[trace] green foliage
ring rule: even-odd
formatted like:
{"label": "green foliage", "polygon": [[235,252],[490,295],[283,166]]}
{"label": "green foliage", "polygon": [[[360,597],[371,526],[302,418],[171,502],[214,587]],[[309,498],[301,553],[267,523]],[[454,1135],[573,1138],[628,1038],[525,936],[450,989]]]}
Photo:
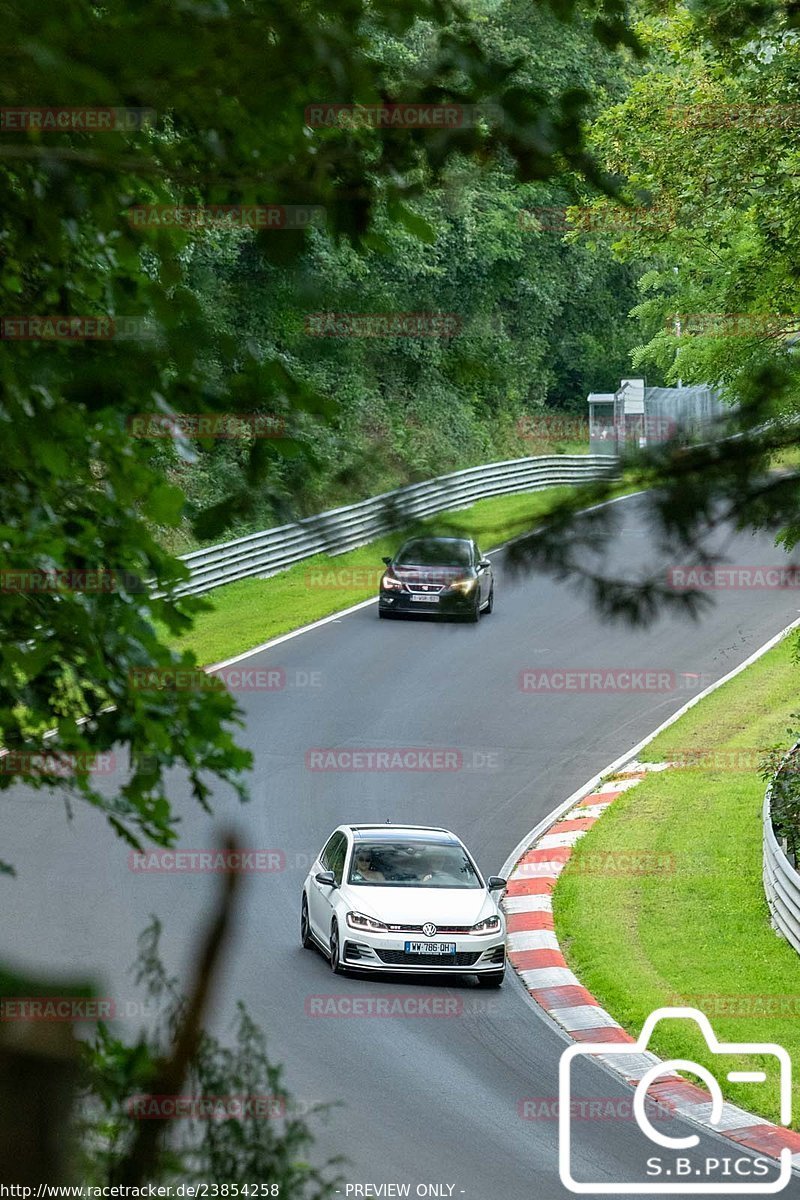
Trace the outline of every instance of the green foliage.
{"label": "green foliage", "polygon": [[[163,774],[170,765],[184,768],[202,805],[216,776],[239,789],[250,756],[234,744],[235,706],[225,692],[142,691],[130,682],[140,666],[191,666],[191,656],[176,659],[154,629],[181,636],[203,603],[174,597],[184,569],[164,550],[185,514],[176,486],[187,482],[176,462],[200,465],[209,447],[177,437],[169,446],[130,435],[137,414],[268,413],[286,419],[284,438],[252,438],[221,450],[205,491],[189,509],[197,538],[211,538],[262,513],[314,502],[310,465],[334,462],[353,427],[370,427],[338,486],[364,462],[383,422],[390,420],[398,440],[381,472],[429,473],[432,458],[481,457],[508,435],[487,433],[528,328],[501,346],[499,377],[485,384],[497,342],[457,351],[446,345],[393,346],[378,371],[374,346],[355,352],[357,371],[336,346],[316,357],[299,351],[297,317],[308,301],[359,294],[370,271],[369,300],[391,307],[401,296],[436,303],[490,283],[489,301],[508,306],[511,326],[526,314],[513,294],[527,268],[516,231],[498,235],[520,262],[516,276],[505,273],[503,245],[483,264],[478,240],[462,271],[438,291],[432,282],[451,269],[464,247],[430,197],[454,164],[496,170],[502,185],[550,178],[564,169],[592,171],[583,143],[584,94],[561,74],[547,93],[521,86],[521,57],[478,36],[481,22],[447,0],[370,0],[182,3],[72,0],[38,9],[34,24],[24,7],[5,6],[0,106],[36,105],[53,96],[64,106],[146,108],[154,118],[133,131],[4,127],[0,150],[0,196],[3,212],[0,300],[6,318],[61,316],[140,320],[132,335],[96,340],[15,340],[7,329],[0,369],[0,526],[4,569],[22,572],[112,572],[112,591],[4,589],[0,622],[0,742],[24,757],[8,760],[0,784],[57,785],[102,809],[121,837],[168,842],[175,835]],[[326,234],[259,230],[244,245],[194,229],[136,223],[134,209],[145,204],[302,204],[321,205],[327,213]],[[399,101],[483,106],[487,115],[444,129],[308,128],[304,109],[315,102],[369,104]],[[242,328],[237,309],[247,304],[248,275],[256,278],[256,317],[277,297],[267,340]],[[56,752],[76,756],[77,769],[28,771],[24,764],[50,729]],[[109,796],[84,756],[113,751],[122,763]],[[611,43],[626,40],[621,5],[603,0],[596,16]],[[532,349],[522,366],[534,379],[545,345],[533,328]],[[401,393],[421,396],[416,414],[396,402]],[[125,772],[126,748],[139,760],[148,764]],[[504,430],[524,397],[516,386]],[[558,19],[573,20],[567,5],[556,9]]]}
{"label": "green foliage", "polygon": [[[720,559],[709,538],[724,523],[773,531],[787,550],[800,540],[800,480],[795,459],[800,401],[800,361],[798,354],[800,283],[796,260],[796,230],[800,215],[800,192],[797,186],[797,77],[800,55],[791,10],[778,7],[739,9],[708,5],[649,10],[637,29],[649,59],[622,100],[613,98],[593,123],[589,143],[612,179],[629,218],[625,228],[611,231],[619,206],[597,197],[591,204],[610,229],[594,238],[629,265],[648,264],[640,279],[641,300],[634,311],[643,339],[632,355],[633,370],[653,383],[718,383],[732,408],[730,419],[707,431],[707,444],[687,448],[671,443],[634,456],[628,465],[640,486],[652,489],[643,503],[651,519],[652,536],[667,561],[712,565]],[[569,504],[554,514],[552,529],[517,557],[583,585],[606,615],[646,622],[668,606],[695,616],[710,598],[695,591],[677,594],[651,576],[616,581],[585,551],[605,546],[616,515],[605,511],[592,531],[572,526]],[[776,458],[786,466],[780,474],[765,474]]]}
{"label": "green foliage", "polygon": [[[787,754],[785,745],[775,744],[765,752],[760,773],[762,778],[770,787],[770,807],[773,828],[777,837],[783,844],[795,863],[800,855],[800,774],[797,763],[797,754]],[[795,725],[785,730],[793,743],[797,743],[800,733]],[[791,713],[792,720],[796,723],[800,713]],[[794,662],[798,659],[798,648],[795,647]]]}
{"label": "green foliage", "polygon": [[[211,514],[237,533],[346,502],[443,471],[532,451],[515,433],[519,417],[548,405],[584,412],[587,391],[614,384],[624,372],[636,332],[627,315],[635,299],[635,267],[620,265],[603,247],[569,244],[556,228],[539,229],[530,218],[537,208],[568,205],[578,199],[577,176],[561,165],[547,182],[521,183],[514,159],[505,150],[483,165],[455,152],[436,175],[428,166],[417,173],[413,203],[382,197],[358,253],[329,227],[312,229],[304,252],[289,263],[269,256],[250,234],[227,234],[194,244],[188,276],[209,323],[265,358],[279,358],[314,392],[336,398],[337,411],[332,421],[304,414],[293,425],[304,452],[275,463],[267,482],[238,509],[225,502],[241,453],[219,444],[201,454],[201,463],[182,464],[175,453],[164,467],[187,491],[197,534],[214,535],[201,513],[210,500]],[[534,6],[508,0],[476,15],[473,34],[484,55],[503,63],[516,91],[541,103],[540,126],[553,118],[554,97],[576,91],[622,95],[628,70],[593,41],[587,19],[577,17],[569,24]],[[451,314],[458,331],[447,337],[308,336],[308,314],[410,313]],[[420,20],[400,38],[375,37],[388,92],[405,95],[411,79],[430,71],[439,40],[435,25]],[[214,360],[207,369],[214,379],[226,368]]]}
{"label": "green foliage", "polygon": [[[668,381],[721,382],[732,399],[739,400],[757,371],[773,362],[792,373],[792,393],[796,392],[796,362],[786,338],[800,327],[795,247],[800,198],[796,183],[797,74],[800,50],[779,19],[764,27],[760,51],[751,45],[722,56],[713,44],[703,40],[704,21],[678,8],[673,15],[648,18],[640,29],[650,52],[649,62],[621,103],[610,105],[593,126],[592,142],[608,169],[624,181],[624,191],[634,208],[630,230],[615,240],[615,251],[624,259],[649,259],[654,265],[640,280],[644,298],[637,311],[646,340],[633,359],[637,370],[665,371]],[[783,315],[782,331],[758,326],[758,316]],[[751,324],[709,320],[713,315],[753,314]]]}
{"label": "green foliage", "polygon": [[[307,1118],[324,1118],[330,1106],[316,1105],[304,1112],[285,1089],[282,1068],[269,1061],[264,1035],[240,1002],[232,1028],[231,1045],[204,1031],[181,1096],[195,1101],[229,1099],[226,1119],[190,1117],[174,1121],[162,1150],[159,1178],[162,1182],[234,1182],[276,1185],[280,1196],[298,1200],[323,1200],[333,1194],[338,1181],[331,1172],[339,1159],[317,1169],[307,1159],[313,1136]],[[135,1101],[146,1096],[161,1059],[168,1051],[183,1017],[186,1003],[176,979],[167,974],[159,957],[160,922],[155,917],[140,936],[135,976],[150,1001],[161,1008],[158,1023],[131,1044],[101,1022],[93,1040],[84,1046],[85,1084],[78,1117],[81,1177],[93,1186],[113,1183],[117,1169],[131,1147],[137,1122]]]}
{"label": "green foliage", "polygon": [[[5,770],[0,784],[58,785],[103,809],[122,837],[167,842],[175,835],[163,775],[169,765],[187,769],[198,802],[206,804],[213,776],[238,788],[250,758],[235,745],[236,706],[223,692],[142,691],[130,682],[139,667],[184,665],[161,638],[185,636],[204,602],[174,597],[184,569],[170,554],[188,535],[206,541],[464,464],[526,452],[516,421],[546,405],[578,408],[588,387],[612,385],[632,341],[626,318],[633,278],[648,263],[638,315],[649,339],[633,361],[669,378],[721,379],[755,424],[795,410],[796,362],[785,339],[674,338],[665,325],[674,311],[794,311],[795,146],[791,130],[771,126],[751,137],[685,128],[668,117],[670,105],[737,99],[775,105],[793,99],[798,50],[779,11],[749,12],[748,22],[764,21],[761,49],[739,44],[729,16],[710,3],[694,16],[680,7],[645,19],[634,38],[618,0],[582,9],[567,0],[532,6],[518,0],[461,7],[447,0],[343,0],[332,7],[293,2],[170,5],[71,2],[43,12],[33,30],[24,11],[8,10],[1,104],[57,94],[64,105],[148,108],[156,118],[133,133],[4,129],[0,157],[4,225],[0,292],[7,317],[91,315],[145,321],[134,335],[95,341],[5,340],[0,372],[0,518],[4,568],[21,572],[112,571],[112,591],[5,589],[0,647],[0,739],[10,751],[39,751],[47,729],[59,754],[133,753],[134,771],[120,770],[111,800],[83,757],[74,772]],[[669,451],[643,464],[641,478],[662,486],[654,506],[669,535],[690,544],[715,487],[739,522],[783,524],[787,545],[799,536],[791,479],[765,492],[759,481],[771,449],[761,438],[708,463],[701,452],[676,461]],[[325,228],[245,234],[136,223],[133,209],[144,204],[313,204],[325,210]],[[636,203],[643,197],[669,200],[681,218],[672,230],[571,238],[519,221],[520,210],[571,204],[601,206],[603,191]],[[308,337],[305,316],[326,311],[454,313],[462,324],[454,337],[355,339]],[[286,423],[283,436],[224,442],[131,437],[134,416],[209,413],[273,415]],[[462,105],[470,118],[457,127],[409,129],[306,125],[311,103]],[[594,576],[590,583],[601,606],[636,615],[636,588],[615,593]],[[565,539],[539,562],[571,571]],[[644,72],[633,61],[644,45],[651,55]],[[652,587],[638,613],[655,611]]]}

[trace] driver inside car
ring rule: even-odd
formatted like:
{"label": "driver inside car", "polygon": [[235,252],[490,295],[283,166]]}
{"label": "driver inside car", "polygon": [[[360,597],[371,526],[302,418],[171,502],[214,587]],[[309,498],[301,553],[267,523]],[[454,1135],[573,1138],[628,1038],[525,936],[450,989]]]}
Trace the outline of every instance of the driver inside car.
{"label": "driver inside car", "polygon": [[444,870],[444,863],[441,856],[431,856],[428,860],[427,864],[422,868],[421,878],[421,882],[426,883],[437,877],[441,876]]}
{"label": "driver inside car", "polygon": [[355,855],[355,877],[361,881],[380,882],[385,882],[385,877],[382,871],[374,869],[371,857],[366,851],[357,851]]}

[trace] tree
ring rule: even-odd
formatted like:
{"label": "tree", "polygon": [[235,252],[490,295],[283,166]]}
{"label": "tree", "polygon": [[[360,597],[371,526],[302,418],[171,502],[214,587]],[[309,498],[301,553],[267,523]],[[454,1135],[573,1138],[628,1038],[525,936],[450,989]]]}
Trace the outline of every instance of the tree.
{"label": "tree", "polygon": [[[722,524],[772,530],[788,550],[800,537],[796,461],[798,397],[798,284],[794,235],[800,213],[796,174],[796,83],[799,52],[791,13],[778,7],[747,16],[743,10],[711,5],[691,13],[681,6],[643,19],[636,32],[648,51],[647,64],[624,100],[608,105],[592,128],[591,147],[613,179],[631,217],[623,231],[602,238],[624,262],[650,262],[640,281],[642,298],[635,311],[645,339],[632,355],[634,371],[662,373],[667,382],[719,383],[731,413],[707,434],[706,444],[686,446],[679,439],[627,458],[631,482],[650,491],[643,499],[655,539],[671,561],[710,567],[721,560],[709,548],[709,535]],[[664,607],[695,614],[711,601],[697,586],[675,591],[665,579],[650,576],[621,581],[611,578],[598,557],[620,520],[612,507],[579,519],[576,509],[610,496],[610,488],[601,486],[553,512],[550,527],[514,551],[518,565],[535,565],[578,582],[608,616],[644,622]],[[609,199],[594,198],[596,209],[607,217],[612,210]],[[776,460],[785,466],[780,473],[769,472]]]}
{"label": "tree", "polygon": [[[578,120],[585,97],[569,88],[547,98],[515,85],[516,62],[482,47],[466,14],[447,0],[341,0],[337,3],[192,3],[175,8],[158,0],[137,4],[72,2],[40,8],[34,29],[22,9],[6,12],[7,61],[0,86],[4,106],[56,95],[62,104],[106,113],[108,128],[36,128],[45,118],[5,119],[0,151],[4,254],[0,282],[5,317],[0,397],[4,449],[0,511],[5,565],[0,646],[1,726],[6,756],[0,786],[19,780],[74,791],[104,811],[121,837],[169,842],[175,835],[162,773],[172,763],[186,767],[199,803],[207,803],[209,773],[243,790],[240,774],[250,759],[234,742],[235,706],[224,690],[207,687],[197,672],[190,687],[141,685],[143,669],[192,671],[192,656],[175,657],[165,639],[186,630],[200,602],[173,595],[184,569],[155,539],[146,522],[169,529],[181,518],[183,497],[158,470],[159,446],[130,434],[136,416],[234,412],[284,418],[285,437],[250,438],[224,497],[196,515],[196,529],[207,537],[251,511],[258,483],[303,447],[303,414],[330,419],[336,407],[277,356],[262,358],[252,345],[218,326],[186,283],[196,229],[144,224],[136,216],[139,205],[301,203],[325,207],[331,236],[370,246],[372,212],[381,203],[389,220],[424,238],[428,227],[410,203],[440,177],[454,154],[476,164],[502,157],[520,180],[548,177],[564,162],[591,173]],[[323,104],[404,102],[494,107],[491,121],[478,115],[462,126],[432,130],[339,126],[309,129],[304,110],[318,100]],[[260,229],[254,239],[260,255],[273,264],[292,261],[307,242],[301,231]],[[385,68],[382,54],[422,19],[429,51],[406,71]],[[594,24],[609,42],[627,38],[621,4],[603,0]],[[96,754],[119,755],[119,784],[110,800],[96,778]],[[76,318],[68,337],[27,319]],[[140,112],[133,131],[118,128],[114,106]],[[53,758],[32,760],[50,729]],[[87,315],[105,321],[87,336]],[[177,438],[178,453],[191,456],[191,445]]]}

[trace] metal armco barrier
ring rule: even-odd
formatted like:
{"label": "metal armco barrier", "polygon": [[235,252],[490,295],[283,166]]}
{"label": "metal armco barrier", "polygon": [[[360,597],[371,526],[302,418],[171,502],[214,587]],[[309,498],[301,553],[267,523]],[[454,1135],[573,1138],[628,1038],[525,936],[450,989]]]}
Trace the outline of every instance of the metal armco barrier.
{"label": "metal armco barrier", "polygon": [[[763,884],[774,927],[786,938],[796,951],[800,952],[800,875],[787,857],[776,838],[771,819],[771,802],[773,786],[772,781],[766,791],[763,809]],[[800,748],[800,741],[785,756],[778,770],[778,775],[792,761]]]}
{"label": "metal armco barrier", "polygon": [[268,577],[302,560],[321,553],[336,555],[362,545],[413,520],[447,510],[460,509],[487,497],[533,491],[554,486],[579,484],[616,475],[617,459],[607,455],[561,455],[517,459],[463,470],[412,485],[290,524],[270,529],[181,556],[190,569],[191,579],[174,590],[176,594],[200,594],[220,585],[253,576]]}

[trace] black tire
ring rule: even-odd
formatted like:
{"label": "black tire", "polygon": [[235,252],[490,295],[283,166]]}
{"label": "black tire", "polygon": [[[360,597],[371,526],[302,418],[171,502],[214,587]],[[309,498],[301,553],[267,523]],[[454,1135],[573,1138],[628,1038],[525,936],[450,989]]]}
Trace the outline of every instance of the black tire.
{"label": "black tire", "polygon": [[501,970],[502,971],[483,974],[477,976],[479,987],[486,988],[499,988],[503,983],[505,975],[505,969]]}
{"label": "black tire", "polygon": [[494,605],[494,585],[492,584],[487,602],[486,608],[484,610],[487,615],[492,613]]}
{"label": "black tire", "polygon": [[330,944],[330,965],[333,972],[338,975],[344,975],[345,971],[341,963],[338,927],[335,921],[331,925]]}
{"label": "black tire", "polygon": [[393,618],[395,614],[387,610],[379,608],[378,612],[379,618],[384,619],[389,619]]}
{"label": "black tire", "polygon": [[480,594],[478,590],[476,597],[475,603],[472,609],[465,619],[471,623],[475,623],[479,622],[481,614]]}
{"label": "black tire", "polygon": [[301,943],[304,949],[311,949],[314,945],[310,930],[310,926],[307,897],[303,894],[301,909]]}

